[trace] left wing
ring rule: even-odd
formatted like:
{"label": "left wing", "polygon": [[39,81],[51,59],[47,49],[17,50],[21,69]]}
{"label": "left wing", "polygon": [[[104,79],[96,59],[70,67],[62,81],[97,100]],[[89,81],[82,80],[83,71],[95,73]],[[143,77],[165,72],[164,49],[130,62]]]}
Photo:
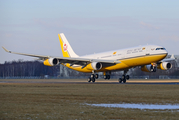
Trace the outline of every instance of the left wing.
{"label": "left wing", "polygon": [[46,60],[52,58],[59,59],[57,60],[61,63],[70,63],[72,65],[76,64],[84,66],[89,64],[90,63],[95,62],[99,62],[106,66],[111,66],[115,64],[121,63],[120,61],[116,60],[111,60],[95,59],[84,58],[74,57],[61,57],[45,56],[41,55],[27,54],[14,52],[10,51],[3,47],[2,47],[6,52],[16,54],[27,56],[36,57],[38,57],[39,60]]}
{"label": "left wing", "polygon": [[36,57],[40,58],[38,59],[41,60],[45,60],[50,58],[50,56],[37,55],[29,54],[19,53],[10,51],[3,47],[2,47],[6,52],[16,54],[27,56]]}

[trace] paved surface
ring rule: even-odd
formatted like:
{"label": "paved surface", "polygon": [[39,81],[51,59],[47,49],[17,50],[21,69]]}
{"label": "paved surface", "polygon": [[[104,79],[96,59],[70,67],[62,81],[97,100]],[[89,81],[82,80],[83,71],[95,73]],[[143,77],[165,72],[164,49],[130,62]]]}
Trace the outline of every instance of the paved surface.
{"label": "paved surface", "polygon": [[[58,84],[122,84],[124,83],[119,83],[117,79],[107,80],[101,79],[97,79],[95,83],[89,82],[91,83],[88,83],[86,79],[0,79],[0,84],[3,83],[44,83],[48,84],[46,83]],[[151,79],[130,79],[132,80],[128,80],[125,84],[175,84],[179,85],[179,79]]]}

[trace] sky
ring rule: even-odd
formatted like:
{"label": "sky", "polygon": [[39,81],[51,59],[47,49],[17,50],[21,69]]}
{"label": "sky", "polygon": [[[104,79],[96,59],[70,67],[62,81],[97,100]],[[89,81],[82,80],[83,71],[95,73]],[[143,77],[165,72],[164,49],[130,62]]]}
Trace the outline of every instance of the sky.
{"label": "sky", "polygon": [[[43,0],[0,0],[0,46],[3,46],[9,50],[16,52],[52,56],[62,56],[58,35],[58,33],[64,33],[74,51],[79,55],[84,55],[130,47],[151,44],[160,45],[166,48],[169,54],[174,54],[179,55],[179,0],[105,0],[49,0],[51,1]],[[0,49],[0,63],[4,63],[5,61],[9,61],[23,59],[24,61],[29,60],[34,60],[36,58],[6,53],[1,47]]]}

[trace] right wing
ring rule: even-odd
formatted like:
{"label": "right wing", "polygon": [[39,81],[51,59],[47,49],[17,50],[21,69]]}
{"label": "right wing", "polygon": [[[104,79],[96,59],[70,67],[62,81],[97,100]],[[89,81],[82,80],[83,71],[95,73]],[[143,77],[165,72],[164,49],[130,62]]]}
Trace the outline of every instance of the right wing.
{"label": "right wing", "polygon": [[170,58],[163,59],[161,62],[166,62],[176,60],[176,57],[175,59],[174,54],[172,54]]}

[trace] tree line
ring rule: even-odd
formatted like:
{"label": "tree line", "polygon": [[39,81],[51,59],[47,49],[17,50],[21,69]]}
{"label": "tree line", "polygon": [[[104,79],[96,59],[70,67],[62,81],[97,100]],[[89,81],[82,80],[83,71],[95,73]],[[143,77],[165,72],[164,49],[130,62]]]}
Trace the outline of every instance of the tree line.
{"label": "tree line", "polygon": [[[13,77],[32,76],[38,76],[44,77],[45,75],[57,77],[65,77],[74,76],[78,77],[81,76],[88,76],[91,74],[89,73],[84,73],[72,70],[63,66],[63,65],[54,66],[52,67],[43,65],[43,62],[39,61],[25,61],[21,60],[15,61],[16,60],[8,62],[7,61],[3,64],[0,64],[0,76],[1,78],[8,77]],[[164,71],[165,70],[157,70],[157,72],[155,73],[149,73],[141,71],[140,67],[133,68],[129,70],[128,74],[129,74],[132,76],[158,76],[162,75],[173,76],[179,76],[179,68],[176,63],[177,62],[172,62],[173,67],[172,68],[172,69]],[[124,73],[120,71],[115,71],[117,72],[112,72],[112,76],[120,76]]]}
{"label": "tree line", "polygon": [[49,75],[53,76],[56,75],[56,71],[60,70],[59,69],[58,67],[52,67],[44,66],[42,62],[36,61],[27,61],[19,60],[17,61],[5,62],[4,64],[0,64],[0,76],[3,77],[7,77],[24,76],[40,76]]}

